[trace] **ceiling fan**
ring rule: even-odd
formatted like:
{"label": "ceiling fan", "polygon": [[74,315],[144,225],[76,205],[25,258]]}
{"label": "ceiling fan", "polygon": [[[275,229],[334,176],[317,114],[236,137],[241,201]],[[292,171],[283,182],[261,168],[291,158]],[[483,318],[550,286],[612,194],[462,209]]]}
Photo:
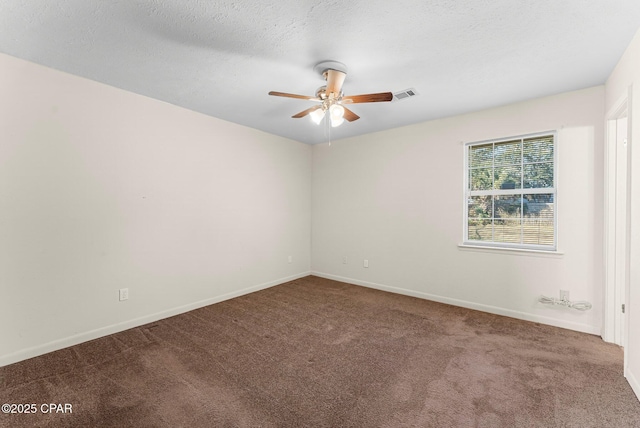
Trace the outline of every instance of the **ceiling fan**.
{"label": "ceiling fan", "polygon": [[336,127],[343,123],[345,119],[350,122],[355,121],[361,117],[343,105],[348,104],[378,102],[387,102],[393,100],[393,94],[389,92],[344,96],[342,88],[346,75],[346,66],[340,62],[334,61],[323,61],[314,67],[315,71],[321,74],[326,81],[326,85],[317,89],[315,96],[308,96],[274,91],[270,91],[268,95],[308,100],[320,103],[292,116],[292,118],[300,118],[309,115],[315,124],[319,124],[325,116],[327,111],[332,127]]}

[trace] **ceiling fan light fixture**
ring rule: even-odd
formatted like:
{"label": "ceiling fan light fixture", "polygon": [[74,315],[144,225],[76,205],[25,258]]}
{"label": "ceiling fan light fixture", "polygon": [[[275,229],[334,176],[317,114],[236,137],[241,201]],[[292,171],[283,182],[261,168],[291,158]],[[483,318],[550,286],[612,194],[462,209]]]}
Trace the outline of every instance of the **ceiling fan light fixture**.
{"label": "ceiling fan light fixture", "polygon": [[309,115],[311,119],[315,124],[319,125],[322,120],[323,119],[325,114],[324,110],[325,109],[319,108],[309,113]]}
{"label": "ceiling fan light fixture", "polygon": [[331,117],[331,126],[333,127],[337,127],[341,125],[344,121],[344,119],[342,118],[337,118]]}
{"label": "ceiling fan light fixture", "polygon": [[331,122],[332,127],[336,127],[340,125],[344,122],[344,114],[345,112],[344,107],[338,104],[333,104],[329,109],[329,111]]}

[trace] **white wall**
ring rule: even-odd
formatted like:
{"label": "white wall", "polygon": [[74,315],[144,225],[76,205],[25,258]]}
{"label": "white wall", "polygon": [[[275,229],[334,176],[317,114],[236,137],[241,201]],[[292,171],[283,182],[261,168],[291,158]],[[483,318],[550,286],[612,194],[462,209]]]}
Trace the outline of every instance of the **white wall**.
{"label": "white wall", "polygon": [[[308,274],[310,269],[310,227],[311,147],[6,56],[0,55],[0,278],[0,366]],[[118,289],[129,287],[130,300],[118,302]]]}
{"label": "white wall", "polygon": [[[602,304],[603,150],[604,87],[601,86],[503,107],[334,142],[331,146],[318,144],[313,149],[312,206],[312,272],[321,276],[544,323],[596,334],[600,333],[603,310]],[[463,142],[486,140],[558,129],[559,168],[558,208],[559,255],[461,249],[463,221]],[[569,290],[571,300],[588,300],[594,308],[585,312],[538,304],[540,294],[559,297],[559,289]],[[369,268],[363,268],[363,259],[369,259]]]}
{"label": "white wall", "polygon": [[610,111],[623,96],[630,95],[630,112],[629,121],[631,132],[630,148],[631,164],[631,208],[630,263],[627,315],[627,321],[628,339],[625,350],[626,358],[625,375],[639,398],[640,396],[640,265],[638,261],[640,257],[640,30],[639,30],[609,78],[606,83],[606,112]]}

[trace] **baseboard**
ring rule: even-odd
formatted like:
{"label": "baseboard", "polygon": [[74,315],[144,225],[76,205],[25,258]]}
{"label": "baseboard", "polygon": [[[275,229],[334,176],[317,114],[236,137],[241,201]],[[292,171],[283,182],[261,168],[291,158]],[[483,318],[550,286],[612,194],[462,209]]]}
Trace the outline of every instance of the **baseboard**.
{"label": "baseboard", "polygon": [[638,399],[639,401],[640,399],[640,383],[638,379],[628,368],[629,367],[625,367],[624,375]]}
{"label": "baseboard", "polygon": [[600,328],[586,324],[546,317],[528,313],[473,302],[450,298],[422,292],[370,282],[320,272],[312,271],[311,275],[380,290],[424,299],[428,300],[481,311],[494,314],[553,326],[600,336]]}
{"label": "baseboard", "polygon": [[311,275],[310,271],[298,274],[252,286],[239,290],[155,313],[78,334],[12,353],[0,357],[0,367],[79,344],[85,342],[133,328],[213,304],[217,303],[277,285]]}

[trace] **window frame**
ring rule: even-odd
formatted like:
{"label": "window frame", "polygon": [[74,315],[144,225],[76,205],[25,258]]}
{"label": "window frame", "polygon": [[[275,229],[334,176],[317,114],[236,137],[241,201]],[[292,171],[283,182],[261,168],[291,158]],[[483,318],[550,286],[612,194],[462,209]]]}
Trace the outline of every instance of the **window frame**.
{"label": "window frame", "polygon": [[[463,154],[464,158],[463,185],[463,234],[462,247],[476,247],[501,250],[520,250],[550,253],[558,252],[558,131],[549,131],[518,135],[501,138],[469,142],[464,143]],[[490,196],[513,195],[515,189],[519,195],[532,194],[552,194],[554,206],[553,215],[553,245],[515,243],[492,241],[468,240],[469,226],[469,200],[471,196]],[[498,144],[518,140],[523,141],[530,138],[553,136],[553,188],[543,188],[497,189],[473,191],[469,189],[469,147],[490,144]],[[492,213],[492,219],[495,219],[495,213]]]}

